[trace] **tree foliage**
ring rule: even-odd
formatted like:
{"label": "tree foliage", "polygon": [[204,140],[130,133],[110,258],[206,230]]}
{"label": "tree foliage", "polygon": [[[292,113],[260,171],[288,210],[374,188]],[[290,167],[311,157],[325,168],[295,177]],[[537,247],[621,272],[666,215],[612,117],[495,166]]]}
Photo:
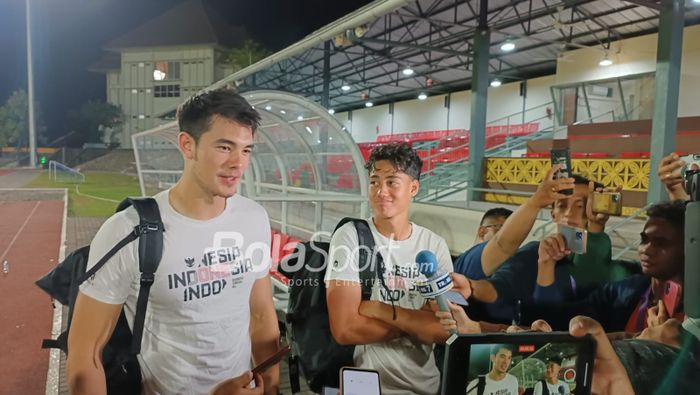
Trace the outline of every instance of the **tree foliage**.
{"label": "tree foliage", "polygon": [[233,67],[233,72],[236,72],[261,60],[273,53],[262,47],[262,45],[252,40],[246,40],[241,47],[232,49],[228,54],[225,61]]}
{"label": "tree foliage", "polygon": [[[0,109],[0,146],[27,146],[29,137],[28,98],[26,91],[22,90],[17,90],[10,96],[6,102]],[[35,104],[35,121],[37,138],[37,142],[41,143],[45,141],[45,132],[46,128],[43,124],[38,104]]]}
{"label": "tree foliage", "polygon": [[104,136],[106,130],[119,128],[123,122],[123,116],[120,107],[109,103],[91,100],[81,105],[79,109],[70,111],[68,115],[68,120],[69,128],[73,134],[70,145],[86,143],[102,143]]}

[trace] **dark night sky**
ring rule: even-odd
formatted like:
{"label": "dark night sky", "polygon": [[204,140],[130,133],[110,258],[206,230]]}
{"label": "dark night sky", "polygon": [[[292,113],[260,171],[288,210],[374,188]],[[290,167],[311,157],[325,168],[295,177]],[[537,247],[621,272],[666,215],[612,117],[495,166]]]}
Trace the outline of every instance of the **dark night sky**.
{"label": "dark night sky", "polygon": [[[185,0],[31,0],[34,65],[35,98],[38,102],[51,140],[65,133],[65,114],[90,99],[105,100],[105,75],[88,72],[86,68],[102,56],[102,45]],[[297,41],[306,35],[370,2],[365,0],[203,0],[230,20],[231,24],[244,26],[255,39],[272,51],[279,50]],[[0,96],[0,105],[4,104],[13,91],[26,87],[25,0],[0,0]]]}

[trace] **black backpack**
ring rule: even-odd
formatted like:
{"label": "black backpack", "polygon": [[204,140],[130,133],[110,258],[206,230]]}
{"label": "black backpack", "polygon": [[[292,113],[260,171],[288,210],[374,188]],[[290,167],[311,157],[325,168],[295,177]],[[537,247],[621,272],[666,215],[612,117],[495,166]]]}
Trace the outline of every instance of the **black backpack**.
{"label": "black backpack", "polygon": [[[290,359],[290,377],[293,393],[298,391],[298,373],[300,367],[310,389],[319,394],[324,386],[339,388],[339,373],[341,366],[354,366],[353,355],[355,346],[339,345],[331,334],[328,314],[324,278],[330,243],[326,242],[310,241],[298,245],[294,252],[282,261],[278,270],[289,279],[289,298],[286,319],[286,329],[293,356]],[[373,284],[378,276],[382,283],[384,267],[380,254],[367,253],[374,250],[375,243],[369,225],[364,219],[345,218],[336,225],[336,230],[346,223],[353,222],[357,231],[359,245],[366,248],[360,248],[359,267],[365,269],[360,271],[360,278],[362,290],[362,300],[370,300]],[[376,267],[369,260],[376,255]]]}
{"label": "black backpack", "polygon": [[141,371],[136,357],[140,352],[142,335],[148,298],[154,279],[154,275],[162,256],[164,229],[156,201],[152,198],[128,198],[119,204],[117,212],[122,211],[133,204],[140,218],[139,224],[119,242],[86,273],[90,245],[74,251],[69,255],[50,272],[36,282],[40,288],[69,309],[67,329],[59,335],[57,339],[47,339],[43,341],[42,348],[57,348],[68,354],[67,343],[75,301],[77,297],[80,284],[92,276],[115,254],[127,244],[138,239],[139,268],[141,273],[140,286],[135,313],[133,335],[128,325],[123,308],[120,314],[113,333],[103,350],[102,361],[105,373],[108,394],[138,394],[141,390]]}

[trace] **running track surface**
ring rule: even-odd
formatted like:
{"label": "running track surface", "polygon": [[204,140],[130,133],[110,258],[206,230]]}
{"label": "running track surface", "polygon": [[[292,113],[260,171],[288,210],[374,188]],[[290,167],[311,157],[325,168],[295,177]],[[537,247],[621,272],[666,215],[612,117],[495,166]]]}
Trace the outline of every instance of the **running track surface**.
{"label": "running track surface", "polygon": [[33,283],[57,264],[61,238],[64,204],[63,200],[47,200],[45,201],[0,202],[0,265],[5,258],[9,263],[9,273],[5,276],[0,270],[0,392],[10,394],[44,394],[45,390],[49,352],[41,348],[42,339],[51,337],[53,311],[50,297]]}

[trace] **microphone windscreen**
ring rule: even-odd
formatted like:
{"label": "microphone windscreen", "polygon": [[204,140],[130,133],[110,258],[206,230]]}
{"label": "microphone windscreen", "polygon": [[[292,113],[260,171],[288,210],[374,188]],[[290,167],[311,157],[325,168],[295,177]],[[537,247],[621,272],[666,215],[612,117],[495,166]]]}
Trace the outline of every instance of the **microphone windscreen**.
{"label": "microphone windscreen", "polygon": [[419,271],[422,274],[427,278],[431,278],[437,272],[438,266],[437,258],[433,252],[428,250],[421,250],[416,256],[415,260],[418,265]]}

